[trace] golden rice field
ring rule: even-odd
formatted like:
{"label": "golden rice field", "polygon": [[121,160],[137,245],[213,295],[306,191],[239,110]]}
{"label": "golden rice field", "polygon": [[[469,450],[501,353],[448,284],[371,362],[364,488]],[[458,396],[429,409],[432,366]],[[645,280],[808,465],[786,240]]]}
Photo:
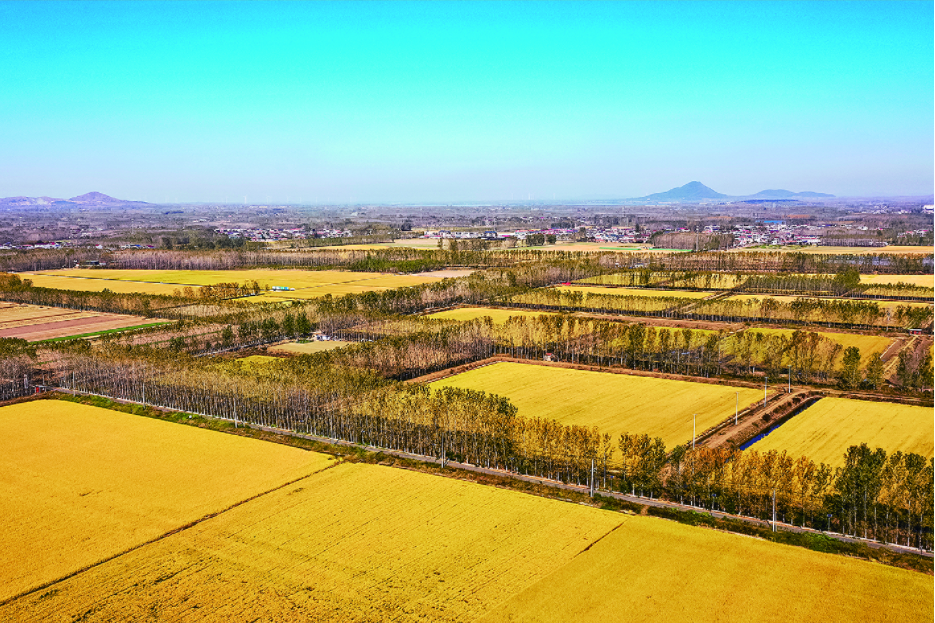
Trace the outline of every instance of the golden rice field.
{"label": "golden rice field", "polygon": [[761,621],[931,621],[932,581],[924,574],[644,517],[630,516],[426,474],[371,465],[343,464],[316,474],[1,606],[0,619],[22,621],[202,620],[207,621],[603,621],[624,620]]}
{"label": "golden rice field", "polygon": [[429,318],[438,319],[465,321],[473,320],[485,317],[490,317],[495,324],[504,324],[512,317],[523,317],[528,318],[554,314],[550,312],[536,312],[499,308],[475,307],[462,307],[435,313],[426,316]]}
{"label": "golden rice field", "polygon": [[[647,285],[658,285],[662,282],[671,287],[694,288],[710,289],[715,288],[719,290],[731,289],[745,282],[749,276],[729,273],[707,273],[693,277],[673,278],[662,272],[651,273],[648,279]],[[620,286],[631,286],[633,280],[639,281],[642,275],[631,272],[624,273],[612,273],[581,279],[574,283],[581,284],[613,285]]]}
{"label": "golden rice field", "polygon": [[623,522],[620,514],[436,476],[371,465],[343,464],[251,501],[204,522],[56,584],[54,595],[43,599],[36,593],[0,608],[0,618],[22,621],[70,620],[92,609],[94,621],[149,617],[158,620],[171,620],[284,621],[470,621],[552,573]]}
{"label": "golden rice field", "polygon": [[933,620],[933,585],[931,576],[856,560],[635,515],[616,530],[546,578],[498,606],[481,619],[484,623],[543,623],[627,621],[634,622],[689,621],[694,623],[801,622],[836,623]]}
{"label": "golden rice field", "polygon": [[268,352],[303,355],[326,351],[347,346],[354,343],[338,340],[334,340],[322,341],[315,340],[303,342],[289,342],[267,348]]}
{"label": "golden rice field", "polygon": [[[746,294],[728,296],[725,300],[736,301],[745,301],[753,299],[763,300],[769,298],[773,299],[780,303],[787,304],[804,297],[780,295]],[[931,308],[932,303],[895,301],[876,300],[866,301],[876,303],[881,310],[892,308],[894,309],[901,306],[905,307],[920,308],[924,307]],[[858,302],[854,299],[845,299],[825,297],[820,297],[823,301],[843,301]]]}
{"label": "golden rice field", "polygon": [[716,293],[708,291],[668,290],[660,289],[638,288],[587,286],[557,286],[556,289],[567,292],[572,292],[576,291],[588,294],[623,296],[684,298],[691,299],[704,299]]}
{"label": "golden rice field", "polygon": [[146,620],[255,621],[590,621],[625,620],[775,621],[931,621],[933,594],[930,575],[639,516],[633,516],[412,471],[365,464],[335,464],[323,456],[283,446],[67,403],[43,401],[0,408],[0,508],[6,521],[0,547],[0,620],[29,622]]}
{"label": "golden rice field", "polygon": [[113,292],[122,294],[131,293],[140,293],[162,295],[172,295],[175,291],[184,286],[177,284],[97,278],[96,279],[58,274],[21,273],[21,278],[31,280],[34,286],[53,289],[92,292],[100,292],[107,289]]}
{"label": "golden rice field", "polygon": [[881,447],[889,453],[897,451],[917,453],[929,458],[935,454],[935,439],[933,435],[933,409],[926,407],[838,398],[822,398],[818,402],[781,425],[751,447],[758,450],[786,450],[795,456],[807,455],[816,462],[820,461],[837,466],[843,465],[846,448],[866,442],[871,448]]}
{"label": "golden rice field", "polygon": [[[42,400],[0,407],[0,513],[5,528],[0,532],[0,601],[120,553],[243,500],[330,465],[331,457],[298,449],[63,401]],[[0,620],[13,620],[8,616],[0,615]]]}
{"label": "golden rice field", "polygon": [[668,448],[691,442],[693,431],[693,415],[697,413],[697,434],[733,415],[737,401],[741,410],[763,398],[762,390],[601,372],[507,362],[485,366],[431,383],[436,387],[450,386],[484,391],[507,397],[517,408],[520,416],[554,419],[567,425],[597,426],[602,433],[610,433],[615,439],[623,432],[645,434],[662,438]]}
{"label": "golden rice field", "polygon": [[[852,346],[860,349],[862,366],[866,364],[872,356],[885,352],[895,340],[891,337],[833,332],[815,332],[822,337],[842,346],[842,350],[835,360],[838,366],[843,359],[844,350]],[[747,329],[747,333],[762,334],[766,336],[781,335],[790,340],[795,330],[791,329]],[[732,337],[727,340],[724,348],[727,354],[733,354],[736,346],[736,339]],[[767,353],[763,350],[769,347],[765,340],[755,354],[761,357]],[[802,331],[810,333],[806,328]]]}
{"label": "golden rice field", "polygon": [[100,291],[106,288],[121,293],[173,294],[178,289],[235,282],[240,283],[256,281],[263,288],[276,286],[294,288],[294,291],[272,291],[246,299],[252,301],[275,301],[313,299],[329,294],[333,296],[383,290],[439,281],[439,277],[341,271],[311,271],[290,269],[186,270],[77,269],[76,269],[66,269],[36,273],[22,273],[23,277],[32,280],[35,286],[51,288],[90,291]]}
{"label": "golden rice field", "polygon": [[902,283],[922,287],[935,288],[935,275],[861,275],[860,283],[871,284],[893,284]]}

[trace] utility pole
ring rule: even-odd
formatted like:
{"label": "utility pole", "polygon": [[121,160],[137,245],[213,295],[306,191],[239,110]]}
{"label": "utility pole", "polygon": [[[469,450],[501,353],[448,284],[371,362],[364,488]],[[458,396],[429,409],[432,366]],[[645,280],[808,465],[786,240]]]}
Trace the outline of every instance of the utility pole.
{"label": "utility pole", "polygon": [[590,497],[594,497],[595,481],[595,461],[593,457],[592,459],[590,483]]}
{"label": "utility pole", "polygon": [[788,393],[791,393],[791,364],[789,367],[788,386]]}
{"label": "utility pole", "polygon": [[739,405],[739,392],[740,391],[736,392],[735,413],[735,427],[738,423]]}
{"label": "utility pole", "polygon": [[696,448],[695,447],[696,431],[696,419],[697,415],[696,412],[693,416],[693,432],[692,449]]}
{"label": "utility pole", "polygon": [[774,487],[773,492],[773,498],[772,502],[773,502],[772,525],[772,531],[775,532],[776,530],[776,491]]}
{"label": "utility pole", "polygon": [[764,403],[763,401],[764,407],[765,407],[767,403],[767,398],[768,378],[764,376]]}

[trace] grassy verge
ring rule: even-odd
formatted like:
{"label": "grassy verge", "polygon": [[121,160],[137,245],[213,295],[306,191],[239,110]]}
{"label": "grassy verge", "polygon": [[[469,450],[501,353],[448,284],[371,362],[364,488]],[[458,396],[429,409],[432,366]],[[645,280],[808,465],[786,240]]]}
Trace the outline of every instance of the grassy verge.
{"label": "grassy verge", "polygon": [[863,543],[849,543],[821,534],[773,531],[768,527],[730,518],[716,518],[705,513],[647,506],[597,494],[592,498],[585,494],[503,476],[484,474],[366,450],[361,447],[334,445],[313,440],[254,429],[248,426],[236,427],[229,421],[140,405],[116,402],[102,397],[54,393],[35,397],[58,399],[247,437],[338,456],[348,461],[382,465],[412,470],[579,504],[584,504],[616,512],[648,515],[689,525],[759,538],[770,541],[826,553],[844,555],[932,575],[935,570],[934,559],[910,553],[900,553],[882,548],[873,548]]}

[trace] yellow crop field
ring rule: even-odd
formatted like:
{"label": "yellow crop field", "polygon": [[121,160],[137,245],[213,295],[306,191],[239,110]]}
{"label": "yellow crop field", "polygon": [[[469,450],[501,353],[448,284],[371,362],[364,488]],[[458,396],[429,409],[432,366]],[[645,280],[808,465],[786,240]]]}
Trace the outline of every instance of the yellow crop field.
{"label": "yellow crop field", "polygon": [[118,293],[137,293],[171,295],[182,286],[174,284],[110,279],[94,279],[90,278],[64,275],[20,273],[23,279],[30,279],[34,286],[53,289],[93,292],[99,292],[105,289]]}
{"label": "yellow crop field", "polygon": [[669,297],[695,299],[702,299],[713,295],[714,292],[706,291],[671,290],[640,288],[572,286],[558,286],[556,289],[568,292],[578,291],[588,294],[626,296],[655,297]]}
{"label": "yellow crop field", "polygon": [[245,300],[256,301],[271,301],[311,299],[330,294],[334,296],[418,285],[423,283],[439,281],[440,277],[342,271],[311,271],[291,269],[199,270],[67,269],[34,273],[23,273],[23,277],[33,279],[34,285],[48,288],[90,291],[100,291],[106,288],[119,293],[136,292],[154,294],[171,294],[187,286],[194,287],[224,283],[249,283],[256,281],[261,287],[274,286],[295,288],[293,291],[272,291]]}
{"label": "yellow crop field", "polygon": [[0,619],[23,621],[71,620],[93,610],[92,620],[122,620],[149,617],[158,620],[176,620],[285,621],[470,621],[560,568],[625,520],[620,514],[461,481],[380,466],[344,464],[319,473],[56,584],[51,596],[33,594],[0,608]]}
{"label": "yellow crop field", "polygon": [[900,621],[929,622],[933,619],[933,585],[931,576],[876,564],[643,517],[636,516],[556,572],[496,608],[480,620],[486,623],[544,623],[626,621],[640,622],[687,621],[701,623],[817,621],[836,623]]}
{"label": "yellow crop field", "polygon": [[902,283],[922,287],[935,288],[935,275],[861,275],[861,283],[872,284],[893,284]]}
{"label": "yellow crop field", "polygon": [[[818,335],[842,346],[842,350],[835,359],[837,366],[843,361],[844,349],[854,346],[861,350],[861,365],[866,365],[872,356],[885,352],[895,340],[891,337],[833,332],[819,332]],[[781,335],[789,339],[796,330],[790,329],[748,329],[747,332],[766,336]],[[724,344],[724,349],[727,354],[733,354],[737,341],[732,335]],[[770,348],[768,342],[764,341],[755,352],[755,356],[761,358],[767,354],[766,349]],[[807,327],[803,332],[810,332]]]}
{"label": "yellow crop field", "polygon": [[872,448],[881,447],[889,453],[897,451],[914,452],[930,458],[935,454],[935,439],[933,435],[933,408],[889,403],[837,398],[823,398],[812,406],[779,426],[751,447],[758,450],[786,450],[795,456],[804,455],[816,460],[839,466],[844,464],[844,454],[849,446],[865,443]]}
{"label": "yellow crop field", "polygon": [[427,318],[464,321],[473,320],[484,317],[490,317],[495,324],[504,324],[510,317],[535,317],[545,315],[554,315],[550,312],[534,312],[500,308],[472,307],[463,307],[430,314]]}
{"label": "yellow crop field", "polygon": [[761,390],[718,385],[526,364],[504,362],[485,366],[432,383],[433,387],[451,386],[484,391],[507,397],[517,408],[520,416],[554,419],[566,425],[597,426],[602,433],[609,433],[616,438],[622,432],[646,434],[661,437],[668,448],[692,442],[693,415],[697,413],[697,433],[701,432],[733,415],[739,394],[739,408],[743,409],[764,397]]}
{"label": "yellow crop field", "polygon": [[63,401],[40,400],[0,408],[0,513],[5,527],[0,533],[0,601],[141,544],[195,520],[330,465],[330,457],[297,449]]}
{"label": "yellow crop field", "polygon": [[25,622],[145,620],[270,621],[613,621],[625,616],[628,621],[880,621],[931,621],[933,593],[929,575],[646,517],[630,516],[421,473],[372,465],[342,464],[315,474],[1,606],[0,619]]}
{"label": "yellow crop field", "polygon": [[353,344],[353,342],[347,342],[339,340],[331,340],[323,341],[313,340],[315,341],[297,342],[290,342],[270,347],[266,350],[270,352],[300,355],[311,354],[339,348]]}
{"label": "yellow crop field", "polygon": [[[784,304],[790,303],[801,297],[781,295],[743,294],[730,296],[724,300],[739,301],[746,301],[752,299],[757,299],[762,300],[770,298]],[[924,307],[931,308],[933,304],[918,302],[890,301],[879,300],[871,300],[870,302],[876,303],[881,310],[889,308],[895,308],[901,306],[905,307],[920,308]],[[857,301],[854,299],[839,299],[824,297],[819,297],[825,301]]]}

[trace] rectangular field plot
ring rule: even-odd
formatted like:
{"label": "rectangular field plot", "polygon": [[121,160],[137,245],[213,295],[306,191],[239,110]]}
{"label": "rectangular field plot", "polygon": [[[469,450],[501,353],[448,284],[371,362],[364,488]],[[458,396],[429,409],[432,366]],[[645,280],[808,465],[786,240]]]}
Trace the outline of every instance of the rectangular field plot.
{"label": "rectangular field plot", "polygon": [[555,289],[567,292],[581,292],[587,294],[624,296],[686,298],[689,299],[703,299],[711,296],[715,293],[710,291],[668,290],[660,289],[588,286],[560,286]]}
{"label": "rectangular field plot", "polygon": [[504,324],[512,317],[535,317],[545,315],[551,315],[551,312],[534,312],[510,309],[498,308],[470,307],[463,307],[430,314],[427,318],[464,321],[473,320],[485,317],[490,317],[495,324]]}
{"label": "rectangular field plot", "polygon": [[269,621],[470,621],[564,565],[625,520],[621,514],[405,470],[358,464],[343,464],[317,474],[56,584],[54,594],[43,599],[38,592],[0,608],[0,619],[23,621],[69,620],[93,609],[93,620],[122,620],[147,614],[156,620]]}
{"label": "rectangular field plot", "polygon": [[281,353],[297,355],[305,355],[340,348],[354,343],[338,340],[316,341],[298,342],[290,342],[270,347],[267,350],[274,353]]}
{"label": "rectangular field plot", "polygon": [[672,380],[526,364],[504,362],[482,367],[435,382],[433,386],[451,386],[484,391],[506,397],[517,407],[520,416],[554,419],[567,425],[597,426],[601,433],[609,433],[616,439],[623,432],[661,437],[668,448],[692,442],[693,414],[697,414],[697,433],[701,432],[733,415],[739,391],[739,406],[741,410],[764,397],[760,390]]}
{"label": "rectangular field plot", "polygon": [[892,284],[903,283],[909,285],[931,288],[935,288],[935,275],[861,275],[860,282],[866,284]]}
{"label": "rectangular field plot", "polygon": [[890,453],[897,451],[918,453],[930,459],[935,454],[933,434],[933,408],[889,403],[836,398],[822,398],[818,402],[779,426],[750,448],[762,451],[785,450],[794,456],[807,456],[817,462],[821,461],[836,466],[844,465],[844,456],[848,447],[865,443],[872,449],[879,447]]}
{"label": "rectangular field plot", "polygon": [[330,457],[293,448],[64,401],[40,400],[0,408],[0,511],[5,527],[0,533],[0,601],[56,579],[148,541],[198,519],[330,465]]}
{"label": "rectangular field plot", "polygon": [[480,620],[486,623],[543,623],[629,621],[635,622],[688,621],[700,623],[795,622],[841,623],[898,621],[929,622],[933,617],[933,591],[931,577],[924,574],[690,526],[636,516],[556,572],[501,605]]}
{"label": "rectangular field plot", "polygon": [[27,622],[148,620],[171,621],[548,621],[778,621],[932,621],[932,583],[929,575],[646,517],[631,516],[430,475],[372,465],[342,464],[240,505],[217,516],[0,606],[0,619]]}
{"label": "rectangular field plot", "polygon": [[174,284],[99,278],[91,278],[61,274],[37,274],[21,273],[22,278],[31,280],[34,286],[53,289],[92,292],[100,292],[106,289],[116,293],[138,293],[162,295],[171,295],[182,286]]}
{"label": "rectangular field plot", "polygon": [[[874,355],[886,352],[895,340],[891,337],[833,332],[823,332],[815,331],[818,335],[842,347],[835,360],[835,366],[839,367],[843,359],[845,349],[849,347],[857,347],[861,353],[861,365],[865,366]],[[748,329],[747,332],[755,334],[761,334],[765,337],[776,335],[781,335],[790,340],[795,330],[791,329]],[[776,356],[769,351],[770,344],[765,338],[764,341],[754,345],[752,354],[756,357],[761,359],[767,356]],[[727,354],[737,354],[736,350],[739,346],[736,337],[732,336],[725,341],[724,349]],[[783,359],[784,364],[788,364],[788,354]],[[807,328],[802,331],[812,333]]]}
{"label": "rectangular field plot", "polygon": [[36,341],[102,332],[110,332],[116,330],[158,324],[161,320],[148,320],[142,317],[100,312],[84,312],[60,308],[0,302],[0,338],[17,338]]}
{"label": "rectangular field plot", "polygon": [[294,290],[267,292],[258,297],[250,297],[245,300],[264,301],[300,300],[316,298],[329,294],[334,296],[371,291],[377,291],[438,281],[441,277],[342,271],[311,271],[290,269],[196,270],[69,269],[23,274],[24,278],[30,278],[35,286],[62,289],[89,291],[101,291],[105,288],[118,293],[172,294],[186,286],[196,288],[201,286],[235,282],[240,284],[256,282],[261,287],[288,287]]}

